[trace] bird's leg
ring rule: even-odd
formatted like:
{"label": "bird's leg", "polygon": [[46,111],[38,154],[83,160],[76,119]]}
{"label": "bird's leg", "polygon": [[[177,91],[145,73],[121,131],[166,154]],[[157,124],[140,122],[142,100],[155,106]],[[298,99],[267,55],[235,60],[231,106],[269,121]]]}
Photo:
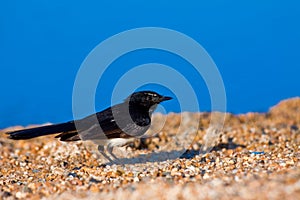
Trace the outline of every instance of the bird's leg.
{"label": "bird's leg", "polygon": [[119,160],[115,154],[113,152],[113,145],[111,145],[110,142],[107,146],[107,152],[116,160],[114,162],[118,163],[116,162]]}
{"label": "bird's leg", "polygon": [[104,152],[105,150],[104,151],[104,146],[100,145],[98,145],[98,150],[109,162],[114,163],[114,161]]}

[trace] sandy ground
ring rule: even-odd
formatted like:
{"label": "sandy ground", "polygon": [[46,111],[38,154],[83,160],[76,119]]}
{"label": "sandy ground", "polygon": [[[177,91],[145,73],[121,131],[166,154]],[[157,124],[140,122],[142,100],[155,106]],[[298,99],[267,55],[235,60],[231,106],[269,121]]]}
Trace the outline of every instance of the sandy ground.
{"label": "sandy ground", "polygon": [[[133,143],[126,147],[114,149],[119,158],[117,165],[109,163],[96,153],[94,144],[86,142],[63,143],[51,136],[23,141],[17,141],[9,140],[4,132],[25,127],[13,127],[0,131],[0,198],[5,199],[99,199],[224,199],[300,199],[300,152],[300,98],[294,98],[282,102],[271,108],[268,113],[251,113],[240,115],[234,115],[226,113],[225,127],[221,127],[222,118],[212,122],[212,113],[189,113],[162,115],[155,115],[152,127],[148,134],[153,137],[138,139]],[[216,126],[215,121],[221,122]]]}

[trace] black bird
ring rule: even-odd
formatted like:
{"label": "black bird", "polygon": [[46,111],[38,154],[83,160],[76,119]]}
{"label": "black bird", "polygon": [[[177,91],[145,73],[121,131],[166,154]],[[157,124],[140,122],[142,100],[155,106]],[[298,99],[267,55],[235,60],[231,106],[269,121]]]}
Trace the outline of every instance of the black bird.
{"label": "black bird", "polygon": [[79,120],[74,120],[64,123],[50,125],[16,131],[8,132],[10,139],[19,140],[28,139],[53,134],[59,134],[54,138],[60,138],[61,141],[67,141],[90,140],[97,144],[99,152],[107,159],[112,162],[114,161],[109,156],[105,154],[105,145],[107,151],[113,158],[117,159],[113,152],[113,146],[122,146],[130,142],[135,138],[140,137],[147,131],[151,124],[151,116],[158,104],[164,101],[172,99],[171,97],[162,96],[155,92],[151,91],[142,91],[140,92],[136,92],[129,96],[124,102],[111,107]]}

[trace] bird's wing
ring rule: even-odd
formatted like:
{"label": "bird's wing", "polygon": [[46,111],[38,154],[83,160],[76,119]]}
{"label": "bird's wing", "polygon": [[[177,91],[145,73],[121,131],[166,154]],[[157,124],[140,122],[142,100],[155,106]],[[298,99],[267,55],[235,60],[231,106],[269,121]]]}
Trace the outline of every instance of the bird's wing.
{"label": "bird's wing", "polygon": [[[82,140],[102,140],[116,138],[129,138],[133,137],[140,136],[145,133],[149,126],[140,126],[135,123],[129,113],[128,108],[126,104],[118,104],[106,109],[93,115],[91,115],[83,119],[79,120],[75,123],[79,134]],[[142,120],[146,117],[141,116]],[[146,122],[150,124],[150,121]]]}
{"label": "bird's wing", "polygon": [[124,121],[128,121],[128,116],[130,119],[130,116],[126,115],[121,105],[117,105],[110,108],[108,108],[104,110],[93,115],[91,115],[83,119],[77,121],[76,123],[76,127],[80,130],[79,134],[82,140],[102,140],[116,138],[127,138],[132,137],[121,129],[122,125],[117,123],[114,116],[116,116],[117,121],[121,121],[123,123],[127,123]]}

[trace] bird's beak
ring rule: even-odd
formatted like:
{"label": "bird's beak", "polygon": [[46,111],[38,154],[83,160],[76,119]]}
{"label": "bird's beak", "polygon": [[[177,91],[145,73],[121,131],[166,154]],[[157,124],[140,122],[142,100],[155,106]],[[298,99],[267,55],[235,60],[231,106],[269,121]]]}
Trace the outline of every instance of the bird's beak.
{"label": "bird's beak", "polygon": [[164,101],[170,100],[174,98],[171,97],[165,96],[161,98],[161,102]]}

